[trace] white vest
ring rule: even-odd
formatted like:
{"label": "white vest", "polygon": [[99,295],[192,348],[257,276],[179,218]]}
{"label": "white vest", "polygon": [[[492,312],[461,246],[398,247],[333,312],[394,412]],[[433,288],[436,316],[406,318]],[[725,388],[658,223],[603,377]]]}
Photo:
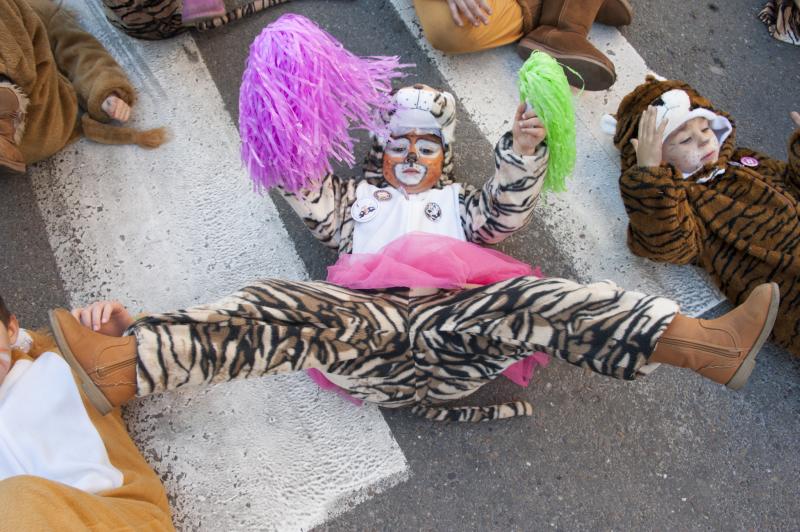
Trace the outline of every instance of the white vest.
{"label": "white vest", "polygon": [[466,241],[466,237],[460,219],[459,184],[452,184],[439,189],[431,189],[421,193],[405,195],[400,191],[392,187],[379,188],[366,182],[362,182],[356,187],[356,201],[350,210],[355,223],[353,235],[353,253],[375,253],[394,240],[410,232],[423,232],[446,236]]}

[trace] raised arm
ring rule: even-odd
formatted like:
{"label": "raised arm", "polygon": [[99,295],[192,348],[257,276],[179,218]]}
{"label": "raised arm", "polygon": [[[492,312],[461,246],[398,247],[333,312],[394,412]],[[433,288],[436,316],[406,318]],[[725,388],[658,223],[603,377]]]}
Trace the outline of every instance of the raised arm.
{"label": "raised arm", "polygon": [[733,155],[733,159],[738,162],[747,157],[754,159],[758,163],[757,173],[772,182],[780,185],[790,191],[796,199],[800,200],[800,113],[792,111],[791,116],[796,128],[789,139],[787,148],[788,158],[786,162],[774,159],[758,151],[745,148],[738,148]]}
{"label": "raised arm", "polygon": [[355,200],[356,181],[352,179],[343,179],[328,173],[317,188],[302,190],[296,193],[292,193],[284,190],[281,191],[285,199],[303,221],[315,237],[326,246],[338,250],[342,238],[349,238],[352,233],[352,220],[349,214],[350,209]]}
{"label": "raised arm", "polygon": [[472,242],[489,244],[499,242],[526,225],[531,219],[546,173],[548,157],[547,147],[543,144],[538,145],[532,155],[520,156],[512,150],[513,139],[512,132],[507,132],[497,143],[494,153],[496,170],[494,176],[487,181],[481,189],[467,184],[462,190],[461,203],[461,222],[468,240]]}

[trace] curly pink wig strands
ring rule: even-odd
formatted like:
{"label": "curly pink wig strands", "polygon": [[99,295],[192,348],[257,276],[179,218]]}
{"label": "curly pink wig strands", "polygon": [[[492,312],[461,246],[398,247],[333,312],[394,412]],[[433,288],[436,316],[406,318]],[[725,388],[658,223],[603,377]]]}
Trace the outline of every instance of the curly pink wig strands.
{"label": "curly pink wig strands", "polygon": [[413,65],[400,64],[398,57],[359,57],[346,50],[342,44],[305,17],[289,14],[268,25],[252,43],[240,89],[239,124],[242,142],[241,155],[258,192],[278,185],[292,192],[312,186],[332,170],[331,159],[351,165],[355,163],[353,149],[355,140],[350,134],[350,128],[365,129],[380,137],[388,137],[387,125],[380,117],[381,111],[392,111],[391,81],[406,75],[400,70]]}

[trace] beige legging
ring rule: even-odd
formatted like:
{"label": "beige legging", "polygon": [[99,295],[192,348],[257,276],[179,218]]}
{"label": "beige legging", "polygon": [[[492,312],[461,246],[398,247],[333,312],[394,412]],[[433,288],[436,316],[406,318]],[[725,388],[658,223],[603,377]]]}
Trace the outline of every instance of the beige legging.
{"label": "beige legging", "polygon": [[459,27],[453,20],[446,0],[414,0],[414,6],[425,36],[433,47],[445,53],[456,54],[480,51],[516,42],[523,37],[523,17],[521,8],[516,0],[486,0],[492,10],[488,25],[473,26],[462,14],[464,25]]}

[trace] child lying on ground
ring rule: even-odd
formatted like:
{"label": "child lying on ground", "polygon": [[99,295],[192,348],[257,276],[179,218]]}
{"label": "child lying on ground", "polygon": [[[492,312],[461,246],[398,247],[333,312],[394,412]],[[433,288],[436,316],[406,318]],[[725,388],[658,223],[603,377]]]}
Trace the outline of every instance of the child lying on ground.
{"label": "child lying on ground", "polygon": [[[687,84],[679,81],[660,81],[650,78],[622,100],[617,113],[615,144],[621,151],[622,174],[619,181],[622,198],[629,216],[628,245],[635,254],[655,260],[680,264],[696,264],[705,268],[733,304],[741,303],[762,282],[776,282],[780,287],[781,307],[773,334],[776,342],[800,356],[800,162],[800,129],[790,136],[788,162],[779,161],[759,152],[736,146],[734,123],[730,116],[716,108]],[[800,113],[792,112],[791,117],[796,127],[800,128]]]}
{"label": "child lying on ground", "polygon": [[68,366],[57,352],[50,337],[20,328],[17,320],[0,297],[0,358],[11,362],[0,378],[0,522],[5,530],[69,530],[98,529],[173,530],[164,487],[141,455],[127,432],[118,410],[108,416],[102,416],[83,397]]}
{"label": "child lying on ground", "polygon": [[[96,304],[73,315],[62,309],[50,314],[56,339],[94,404],[105,411],[134,398],[175,388],[317,368],[354,397],[389,408],[407,407],[432,420],[481,421],[531,413],[532,406],[522,401],[487,407],[442,407],[443,403],[464,398],[538,350],[607,376],[635,380],[650,361],[689,368],[714,381],[735,389],[744,385],[774,321],[778,300],[777,287],[765,283],[740,307],[715,321],[698,320],[679,314],[675,301],[625,290],[608,281],[586,285],[567,280],[520,274],[478,288],[467,285],[485,282],[483,269],[511,268],[519,262],[476,244],[499,242],[531,221],[547,167],[546,131],[538,117],[523,104],[516,111],[512,129],[500,138],[494,150],[495,172],[480,188],[453,180],[453,149],[455,138],[455,97],[422,84],[400,89],[394,96],[397,109],[386,117],[390,138],[376,141],[365,165],[364,179],[352,180],[327,174],[316,189],[284,194],[317,238],[342,254],[327,282],[303,282],[269,279],[257,282],[214,303],[133,320],[116,305]],[[113,336],[97,328],[114,322]],[[123,339],[116,337],[127,326]]]}

